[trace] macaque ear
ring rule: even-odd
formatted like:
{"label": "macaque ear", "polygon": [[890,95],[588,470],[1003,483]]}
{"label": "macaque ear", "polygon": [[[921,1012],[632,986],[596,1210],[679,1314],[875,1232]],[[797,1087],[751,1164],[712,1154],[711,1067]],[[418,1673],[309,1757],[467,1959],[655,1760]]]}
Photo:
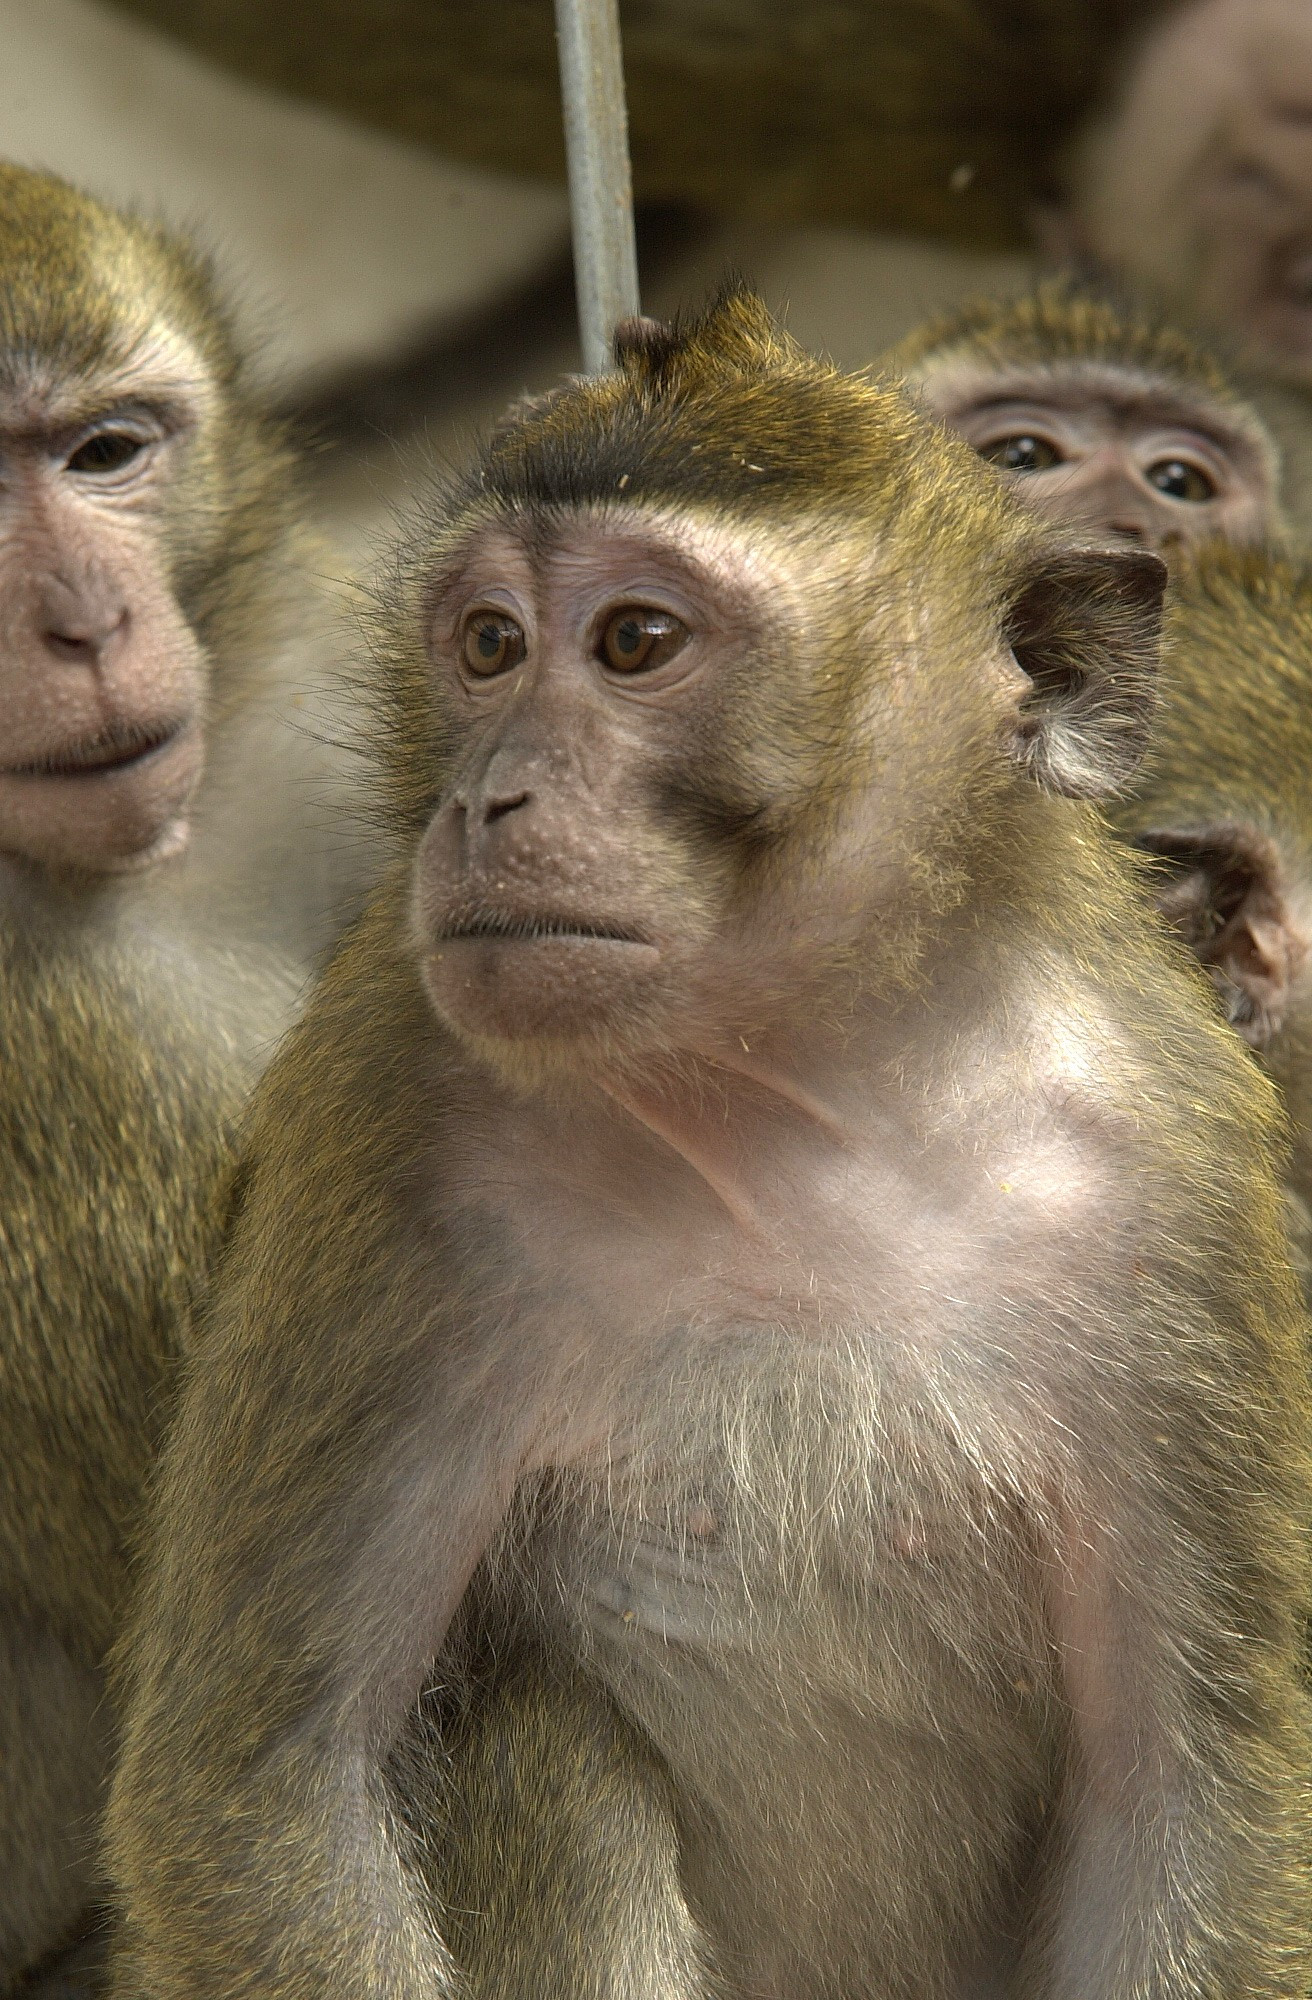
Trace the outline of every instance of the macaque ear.
{"label": "macaque ear", "polygon": [[1286,1016],[1294,980],[1308,952],[1308,941],[1296,924],[1286,895],[1284,873],[1276,844],[1251,825],[1220,823],[1198,828],[1149,830],[1136,836],[1136,845],[1160,859],[1162,866],[1155,895],[1159,909],[1211,974],[1230,1022],[1253,1048],[1262,1048],[1280,1028]]}
{"label": "macaque ear", "polygon": [[1008,610],[1003,634],[1030,685],[1017,707],[1013,752],[1045,789],[1076,797],[1103,798],[1121,789],[1134,773],[1146,748],[1153,712],[1167,568],[1158,556],[1144,549],[1059,547],[1046,552],[1020,583]]}

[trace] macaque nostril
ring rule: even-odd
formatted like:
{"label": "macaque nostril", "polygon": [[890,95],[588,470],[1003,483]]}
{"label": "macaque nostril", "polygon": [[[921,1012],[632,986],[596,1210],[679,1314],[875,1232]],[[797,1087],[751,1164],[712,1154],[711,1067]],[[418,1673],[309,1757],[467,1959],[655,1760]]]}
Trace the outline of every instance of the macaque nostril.
{"label": "macaque nostril", "polygon": [[528,803],[530,795],[527,789],[512,794],[508,794],[489,800],[484,809],[484,824],[490,824]]}
{"label": "macaque nostril", "polygon": [[95,661],[127,622],[127,611],[122,609],[107,616],[66,617],[54,620],[42,631],[41,638],[46,650],[58,658],[74,661]]}

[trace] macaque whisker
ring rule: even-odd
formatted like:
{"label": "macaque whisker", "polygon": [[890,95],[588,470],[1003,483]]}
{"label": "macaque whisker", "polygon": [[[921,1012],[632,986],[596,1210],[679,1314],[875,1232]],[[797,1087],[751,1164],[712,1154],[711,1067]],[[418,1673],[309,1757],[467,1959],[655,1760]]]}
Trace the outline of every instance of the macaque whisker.
{"label": "macaque whisker", "polygon": [[143,761],[176,740],[188,726],[188,719],[181,719],[156,726],[128,723],[114,724],[85,738],[78,739],[42,755],[0,768],[0,775],[11,777],[76,777],[118,770]]}
{"label": "macaque whisker", "polygon": [[435,939],[483,939],[514,941],[561,940],[575,939],[649,946],[651,941],[637,930],[568,916],[529,915],[493,910],[446,922],[434,933]]}

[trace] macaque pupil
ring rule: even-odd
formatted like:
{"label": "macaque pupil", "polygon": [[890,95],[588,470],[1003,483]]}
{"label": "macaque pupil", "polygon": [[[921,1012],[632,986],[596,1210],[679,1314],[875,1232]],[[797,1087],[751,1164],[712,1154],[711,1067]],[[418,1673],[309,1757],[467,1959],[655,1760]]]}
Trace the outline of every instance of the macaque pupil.
{"label": "macaque pupil", "polygon": [[655,668],[676,654],[689,636],[686,627],[670,613],[641,608],[625,610],[614,615],[604,630],[601,655],[612,670],[627,673]]}
{"label": "macaque pupil", "polygon": [[143,448],[142,440],[126,432],[106,431],[89,438],[77,448],[67,461],[68,470],[97,473],[119,470],[135,458]]}
{"label": "macaque pupil", "polygon": [[523,631],[516,621],[503,615],[476,614],[467,628],[464,646],[465,662],[471,671],[484,678],[502,672],[523,660],[526,647]]}
{"label": "macaque pupil", "polygon": [[1203,503],[1213,498],[1217,490],[1215,484],[1200,468],[1178,459],[1170,459],[1151,466],[1146,475],[1149,482],[1154,488],[1171,498],[1188,503]]}
{"label": "macaque pupil", "polygon": [[1009,471],[1026,472],[1044,470],[1063,462],[1062,454],[1049,441],[1028,435],[1004,438],[981,448],[980,457]]}

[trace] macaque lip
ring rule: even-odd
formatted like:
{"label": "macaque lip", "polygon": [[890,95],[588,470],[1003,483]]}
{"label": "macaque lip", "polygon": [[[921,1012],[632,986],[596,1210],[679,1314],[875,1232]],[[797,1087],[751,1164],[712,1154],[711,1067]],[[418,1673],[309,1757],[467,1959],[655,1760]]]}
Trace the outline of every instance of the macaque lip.
{"label": "macaque lip", "polygon": [[155,726],[139,725],[117,725],[15,765],[0,768],[0,776],[12,779],[82,781],[97,779],[139,768],[177,742],[189,727],[185,719]]}
{"label": "macaque lip", "polygon": [[637,993],[645,990],[661,956],[658,948],[627,926],[571,917],[484,914],[453,921],[428,936],[422,974],[434,1005],[453,1025],[494,1040],[513,1042],[537,1038],[571,1041],[612,1017],[616,1008],[632,1007]]}
{"label": "macaque lip", "polygon": [[467,942],[490,943],[605,943],[654,948],[648,939],[630,928],[559,917],[526,917],[495,914],[458,922],[442,929],[435,935],[434,944]]}

